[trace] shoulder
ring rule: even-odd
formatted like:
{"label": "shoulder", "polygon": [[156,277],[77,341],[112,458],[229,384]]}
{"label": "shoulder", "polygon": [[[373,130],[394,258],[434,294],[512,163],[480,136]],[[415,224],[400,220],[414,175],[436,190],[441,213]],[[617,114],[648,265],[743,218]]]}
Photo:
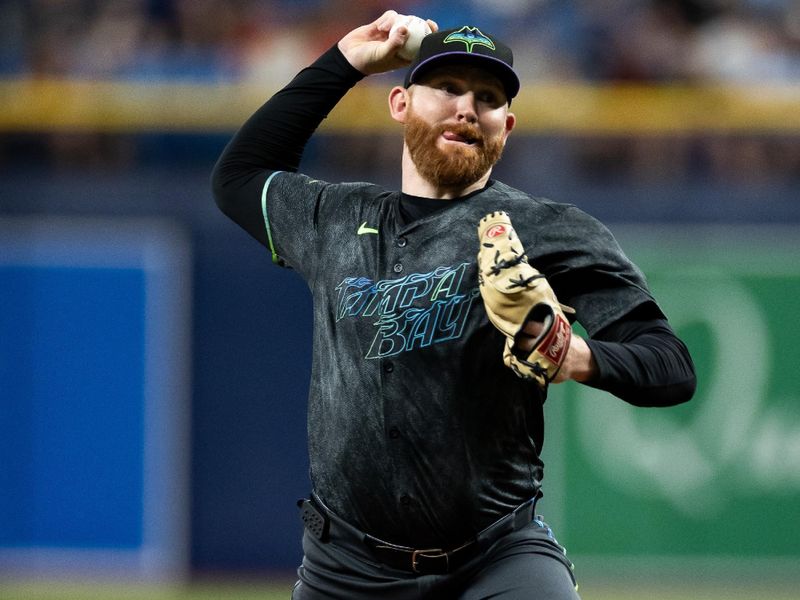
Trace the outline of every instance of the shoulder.
{"label": "shoulder", "polygon": [[324,192],[331,195],[358,195],[368,197],[392,193],[380,185],[368,182],[339,182],[337,183],[322,179],[318,179],[304,173],[284,171],[278,171],[273,173],[276,185],[279,183],[284,186],[303,187],[320,192]]}
{"label": "shoulder", "polygon": [[543,197],[533,196],[500,182],[496,182],[486,190],[486,197],[482,202],[481,210],[502,210],[508,213],[517,232],[535,254],[562,257],[568,255],[588,263],[607,263],[612,264],[627,263],[627,259],[610,229],[598,219],[571,203],[559,202]]}
{"label": "shoulder", "polygon": [[366,182],[343,182],[335,183],[300,173],[288,172],[276,172],[267,182],[264,193],[272,200],[280,200],[291,205],[300,202],[307,206],[317,206],[316,210],[321,210],[326,205],[330,207],[380,205],[397,193],[377,184]]}
{"label": "shoulder", "polygon": [[318,209],[320,216],[324,215],[334,221],[339,219],[332,216],[336,215],[347,220],[349,214],[358,214],[362,218],[374,219],[386,211],[388,206],[399,198],[399,192],[391,190],[377,184],[366,182],[345,182],[343,183],[326,183],[321,185],[318,201]]}
{"label": "shoulder", "polygon": [[604,225],[598,220],[573,204],[554,200],[545,197],[535,196],[498,181],[493,181],[491,185],[485,189],[481,196],[481,207],[494,207],[490,210],[503,210],[508,213],[517,228],[516,218],[521,220],[519,226],[523,228],[524,224],[574,227],[575,226],[604,229]]}

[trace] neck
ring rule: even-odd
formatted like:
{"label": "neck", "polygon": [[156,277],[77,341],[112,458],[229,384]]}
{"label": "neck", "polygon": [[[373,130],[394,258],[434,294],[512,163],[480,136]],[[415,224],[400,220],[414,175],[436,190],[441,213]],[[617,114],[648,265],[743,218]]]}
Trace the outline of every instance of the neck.
{"label": "neck", "polygon": [[409,154],[407,147],[404,147],[402,159],[402,192],[414,196],[447,200],[462,197],[485,187],[491,175],[491,168],[477,181],[469,185],[446,186],[431,182],[424,178],[419,172]]}

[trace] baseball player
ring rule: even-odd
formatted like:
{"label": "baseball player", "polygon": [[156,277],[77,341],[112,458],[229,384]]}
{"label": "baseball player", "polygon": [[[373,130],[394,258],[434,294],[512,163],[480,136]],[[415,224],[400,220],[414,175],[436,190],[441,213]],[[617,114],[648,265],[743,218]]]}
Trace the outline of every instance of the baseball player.
{"label": "baseball player", "polygon": [[[675,335],[641,275],[603,225],[574,206],[533,197],[490,176],[517,121],[510,106],[520,87],[509,47],[475,25],[440,31],[434,22],[413,62],[398,56],[409,34],[408,27],[391,27],[402,16],[389,10],[374,22],[354,29],[255,112],[226,147],[213,172],[214,197],[223,211],[270,251],[274,263],[293,268],[309,284],[314,304],[313,370],[309,395],[308,428],[312,494],[300,503],[304,556],[292,597],[296,599],[577,599],[572,563],[535,507],[542,488],[543,405],[549,385],[575,379],[638,406],[670,406],[691,399],[695,386],[694,368],[686,347]],[[401,191],[367,183],[330,183],[297,172],[306,142],[336,103],[365,76],[405,67],[405,80],[389,92],[389,115],[404,128]],[[571,332],[574,319],[589,333],[586,339]]]}

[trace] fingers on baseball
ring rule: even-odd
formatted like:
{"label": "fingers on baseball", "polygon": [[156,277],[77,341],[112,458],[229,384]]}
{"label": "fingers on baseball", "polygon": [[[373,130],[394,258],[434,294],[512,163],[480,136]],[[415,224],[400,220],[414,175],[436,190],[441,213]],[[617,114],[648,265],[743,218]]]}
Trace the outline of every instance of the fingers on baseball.
{"label": "fingers on baseball", "polygon": [[391,28],[397,19],[400,15],[394,10],[386,10],[374,23],[379,30],[388,32]]}
{"label": "fingers on baseball", "polygon": [[410,17],[400,14],[393,10],[388,10],[375,22],[378,30],[385,38],[391,48],[395,50],[402,47],[405,43],[409,35],[409,30],[406,25]]}

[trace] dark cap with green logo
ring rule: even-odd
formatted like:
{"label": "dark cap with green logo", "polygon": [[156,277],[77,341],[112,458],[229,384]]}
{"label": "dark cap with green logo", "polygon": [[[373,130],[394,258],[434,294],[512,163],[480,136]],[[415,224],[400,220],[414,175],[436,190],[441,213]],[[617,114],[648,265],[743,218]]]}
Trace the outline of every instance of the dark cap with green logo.
{"label": "dark cap with green logo", "polygon": [[433,68],[450,64],[466,64],[481,67],[495,75],[503,84],[509,101],[518,94],[520,86],[519,78],[513,68],[513,55],[510,48],[493,36],[483,33],[477,27],[464,26],[460,28],[441,31],[429,34],[423,38],[419,53],[408,69],[404,84],[406,88],[417,82]]}

